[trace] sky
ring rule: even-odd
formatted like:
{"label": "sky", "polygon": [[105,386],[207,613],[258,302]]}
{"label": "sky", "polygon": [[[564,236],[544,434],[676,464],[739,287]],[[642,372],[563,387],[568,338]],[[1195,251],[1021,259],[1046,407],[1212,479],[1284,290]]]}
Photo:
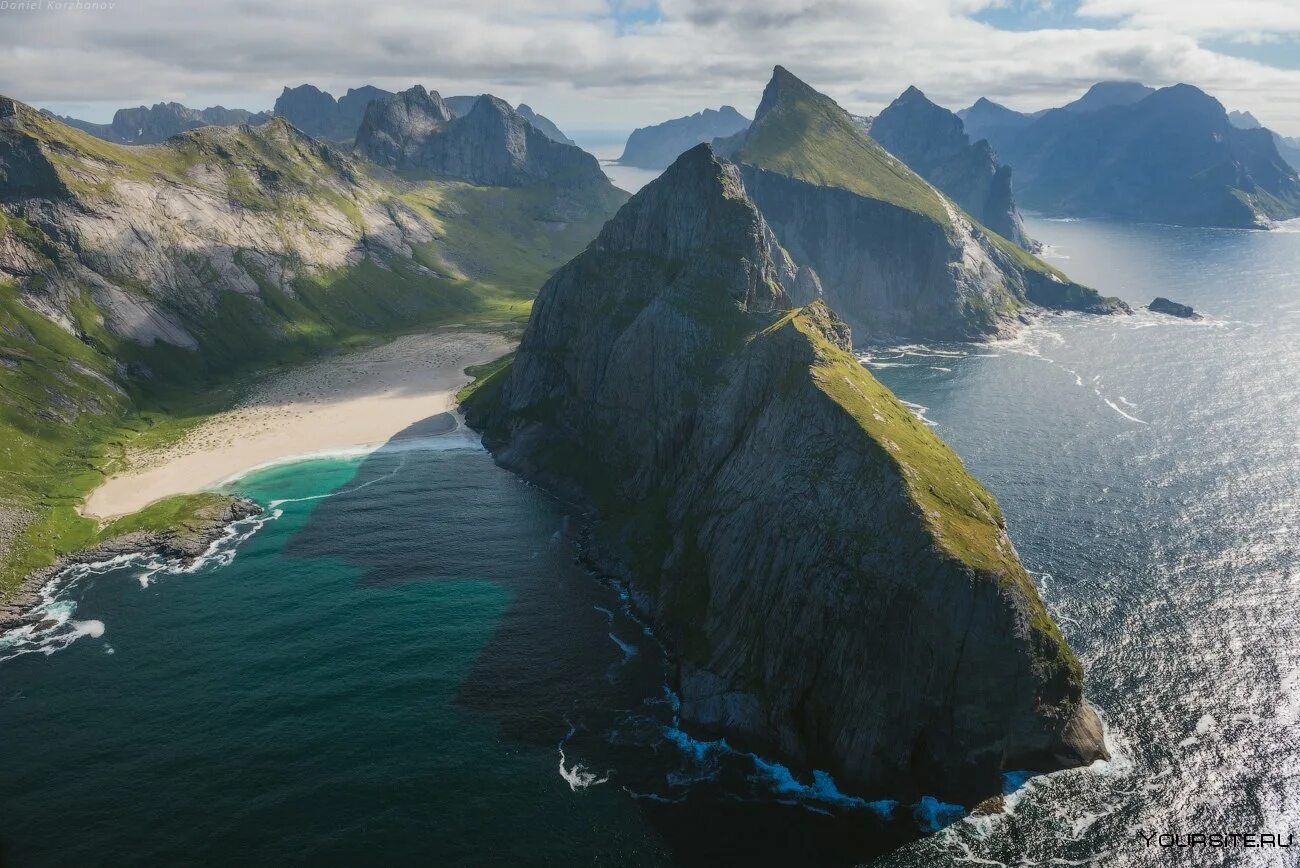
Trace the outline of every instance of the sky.
{"label": "sky", "polygon": [[193,107],[270,108],[283,86],[312,83],[337,95],[367,82],[396,91],[418,82],[445,95],[492,92],[514,103],[525,101],[569,130],[623,130],[727,103],[751,115],[773,65],[780,63],[857,114],[875,114],[912,83],[940,104],[959,109],[983,95],[1021,111],[1068,103],[1098,80],[1138,80],[1153,86],[1190,82],[1286,135],[1300,135],[1300,0],[436,0],[430,3],[347,0],[236,0],[181,4],[165,0],[0,0],[0,94],[92,121],[106,122],[118,107],[174,100]]}

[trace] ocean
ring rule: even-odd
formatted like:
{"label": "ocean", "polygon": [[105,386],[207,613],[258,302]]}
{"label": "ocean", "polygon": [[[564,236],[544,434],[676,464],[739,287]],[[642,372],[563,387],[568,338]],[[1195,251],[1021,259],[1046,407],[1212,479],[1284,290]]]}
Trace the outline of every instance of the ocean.
{"label": "ocean", "polygon": [[1231,846],[1172,852],[1158,836],[1300,834],[1300,377],[1300,231],[1248,232],[1030,218],[1030,234],[1048,243],[1047,260],[1077,279],[1138,306],[1164,294],[1206,315],[1196,323],[1139,311],[1130,317],[1045,316],[1012,341],[864,347],[864,363],[946,439],[999,500],[1020,553],[1087,670],[1087,693],[1105,718],[1114,757],[1108,764],[1008,783],[1003,812],[968,818],[933,800],[905,806],[843,792],[828,775],[795,775],[774,761],[694,738],[679,727],[662,647],[627,607],[624,591],[575,565],[565,513],[543,494],[498,468],[465,429],[405,438],[369,455],[338,455],[261,470],[233,486],[267,506],[191,570],[134,561],[79,571],[50,588],[47,612],[62,625],[42,639],[0,637],[0,865],[91,864],[930,865],[1300,865],[1300,849]]}

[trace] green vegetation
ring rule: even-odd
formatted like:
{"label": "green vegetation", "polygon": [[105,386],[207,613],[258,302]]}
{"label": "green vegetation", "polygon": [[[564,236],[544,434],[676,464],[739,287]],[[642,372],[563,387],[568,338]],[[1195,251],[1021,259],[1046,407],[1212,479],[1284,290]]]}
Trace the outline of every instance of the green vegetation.
{"label": "green vegetation", "polygon": [[826,316],[820,303],[814,303],[787,321],[812,344],[816,360],[810,372],[818,389],[845,410],[895,464],[909,493],[930,528],[938,546],[952,558],[970,568],[996,577],[998,581],[1016,589],[1029,607],[1029,624],[1037,653],[1062,663],[1073,680],[1082,684],[1082,668],[1043,605],[1034,584],[1019,561],[1004,531],[1004,518],[994,498],[969,474],[958,456],[883,385],[855,357],[828,342],[818,321]]}
{"label": "green vegetation", "polygon": [[175,534],[183,537],[199,535],[224,514],[234,496],[226,494],[205,492],[196,494],[174,496],[152,504],[136,513],[112,521],[98,532],[98,541],[105,541],[138,532]]}
{"label": "green vegetation", "polygon": [[837,187],[924,214],[945,227],[951,222],[941,198],[927,183],[862,132],[848,113],[829,98],[778,67],[768,91],[775,89],[775,101],[751,126],[736,157],[737,161],[818,185]]}
{"label": "green vegetation", "polygon": [[[158,146],[122,146],[106,142],[19,105],[20,127],[5,134],[26,138],[34,158],[48,164],[35,195],[58,201],[70,194],[93,201],[113,201],[121,180],[158,181],[221,193],[251,214],[270,215],[283,226],[317,225],[326,211],[341,215],[360,232],[363,207],[411,210],[434,231],[434,240],[417,245],[412,258],[377,253],[348,268],[312,272],[284,263],[301,275],[287,287],[256,268],[261,259],[237,252],[236,259],[259,285],[255,296],[222,290],[222,277],[207,258],[188,254],[185,263],[213,291],[211,308],[116,275],[111,279],[129,293],[139,294],[185,325],[198,342],[197,352],[158,342],[146,347],[111,333],[89,293],[66,305],[72,333],[25,305],[13,283],[0,283],[0,599],[30,572],[105,538],[97,524],[76,512],[83,498],[104,476],[120,468],[129,449],[165,447],[206,417],[235,403],[248,376],[269,366],[298,364],[322,353],[448,325],[520,327],[548,273],[583,248],[627,196],[611,188],[588,194],[558,193],[549,187],[485,188],[437,179],[370,178],[363,165],[274,121],[256,129],[203,127]],[[0,237],[13,236],[52,266],[62,254],[42,231],[21,218],[17,205],[0,208]],[[131,526],[156,529],[170,520],[184,525],[204,503],[193,501],[152,505]],[[37,274],[22,289],[37,293],[46,277]]]}
{"label": "green vegetation", "polygon": [[511,352],[493,361],[479,365],[475,365],[465,368],[465,373],[473,378],[471,382],[459,390],[456,396],[457,403],[462,403],[469,399],[478,390],[490,384],[498,384],[503,380],[516,354]]}

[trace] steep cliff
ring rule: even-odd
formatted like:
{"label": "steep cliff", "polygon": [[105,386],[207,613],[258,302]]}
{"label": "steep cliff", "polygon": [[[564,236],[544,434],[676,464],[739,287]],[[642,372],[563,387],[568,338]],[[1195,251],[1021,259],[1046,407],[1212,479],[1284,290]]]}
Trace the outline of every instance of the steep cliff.
{"label": "steep cliff", "polygon": [[659,169],[667,167],[682,153],[698,144],[732,136],[746,128],[750,122],[732,106],[725,105],[718,109],[706,109],[689,116],[674,119],[634,130],[629,137],[619,162],[628,165]]}
{"label": "steep cliff", "polygon": [[819,298],[801,307],[791,296],[795,267],[747,195],[740,172],[699,145],[633,198],[589,247],[543,286],[515,361],[470,397],[466,412],[500,462],[587,511],[592,558],[630,583],[633,598],[675,652],[682,714],[688,724],[808,768],[828,769],[842,785],[862,794],[906,798],[928,793],[970,804],[999,791],[1005,770],[1056,770],[1105,756],[1098,719],[1081,697],[1082,672],[1017,559],[996,504],[941,441],[855,360],[847,328]]}
{"label": "steep cliff", "polygon": [[930,101],[918,88],[910,87],[873,120],[868,132],[870,136],[947,196],[980,223],[1026,250],[1034,251],[1038,247],[1026,234],[1014,200],[1010,167],[998,163],[990,145],[984,139],[972,144],[956,115]]}
{"label": "steep cliff", "polygon": [[371,101],[391,96],[391,92],[369,85],[349,89],[338,101],[330,94],[308,84],[293,88],[286,87],[274,103],[273,114],[284,118],[301,130],[312,136],[329,140],[336,143],[350,145],[355,137],[367,107]]}
{"label": "steep cliff", "polygon": [[[503,101],[490,95],[480,96],[466,114],[455,117],[436,93],[429,94],[419,85],[400,94],[370,103],[358,134],[355,149],[377,163],[401,170],[428,172],[477,184],[512,187],[541,182],[569,189],[605,190],[612,187],[595,158],[575,146],[559,143],[546,136]],[[399,149],[391,145],[398,140],[402,143]]]}
{"label": "steep cliff", "polygon": [[1021,309],[1033,306],[1103,313],[1127,309],[1121,301],[1100,297],[964,215],[951,201],[870,138],[840,106],[777,66],[750,129],[718,145],[741,166],[747,188],[786,250],[819,274],[827,301],[862,338],[976,339],[1014,330]]}

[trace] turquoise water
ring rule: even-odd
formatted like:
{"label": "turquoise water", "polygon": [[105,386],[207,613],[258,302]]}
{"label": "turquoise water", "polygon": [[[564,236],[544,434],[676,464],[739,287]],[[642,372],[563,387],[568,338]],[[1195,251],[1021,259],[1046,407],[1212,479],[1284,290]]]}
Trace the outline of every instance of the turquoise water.
{"label": "turquoise water", "polygon": [[[1143,313],[1125,319],[1050,317],[1007,343],[869,348],[867,364],[945,436],[1000,500],[1019,551],[1088,670],[1088,692],[1106,718],[1117,759],[1104,767],[1034,779],[1014,791],[1003,814],[954,822],[938,805],[865,805],[823,777],[798,779],[777,765],[680,732],[658,642],[626,610],[619,590],[576,567],[561,509],[502,469],[461,432],[398,441],[373,455],[313,461],[262,471],[236,486],[269,507],[190,573],[142,563],[107,565],[51,590],[50,612],[64,623],[39,643],[0,639],[0,862],[7,865],[126,864],[757,865],[1178,864],[1166,853],[1141,847],[1135,831],[1300,831],[1300,789],[1300,425],[1300,233],[1247,233],[1099,223],[1029,221],[1070,275],[1139,305],[1160,293],[1203,309],[1208,320],[1194,324]],[[1282,850],[1197,853],[1197,865],[1296,865]]]}

